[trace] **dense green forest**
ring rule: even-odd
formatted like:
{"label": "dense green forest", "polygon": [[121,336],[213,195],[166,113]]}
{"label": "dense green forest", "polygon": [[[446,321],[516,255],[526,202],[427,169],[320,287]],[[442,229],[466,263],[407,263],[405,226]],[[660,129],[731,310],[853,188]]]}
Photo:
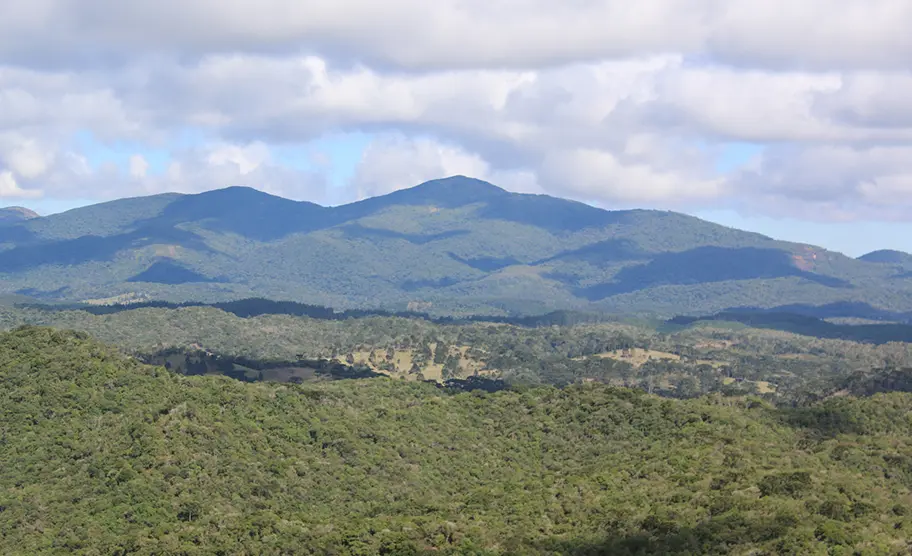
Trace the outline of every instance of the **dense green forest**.
{"label": "dense green forest", "polygon": [[893,342],[878,344],[803,335],[719,321],[697,322],[687,326],[668,326],[659,321],[583,322],[567,325],[547,324],[571,319],[546,321],[539,326],[520,326],[498,322],[435,322],[420,318],[373,316],[340,319],[277,315],[246,317],[211,307],[145,308],[95,314],[81,310],[51,310],[34,308],[0,309],[0,329],[28,324],[80,330],[148,362],[165,366],[186,374],[222,374],[246,380],[300,381],[381,373],[410,380],[444,381],[474,377],[503,380],[516,385],[565,385],[589,381],[641,389],[666,396],[684,398],[715,392],[731,395],[755,394],[776,403],[798,403],[842,392],[850,380],[854,392],[865,383],[877,383],[880,376],[912,367],[912,351],[907,343]]}
{"label": "dense green forest", "polygon": [[493,554],[907,554],[910,548],[912,465],[912,395],[893,393],[862,399],[843,397],[795,409],[781,409],[754,397],[709,396],[691,400],[667,400],[639,391],[594,384],[469,393],[386,377],[305,384],[247,383],[216,376],[187,377],[142,364],[77,333],[27,327],[0,335],[0,553],[9,554]]}
{"label": "dense green forest", "polygon": [[347,309],[419,310],[437,315],[528,315],[563,309],[644,312],[666,316],[713,313],[737,307],[816,306],[853,302],[872,311],[912,312],[912,284],[906,279],[912,268],[904,255],[877,253],[860,260],[810,245],[790,243],[714,224],[680,213],[649,210],[608,211],[578,202],[541,195],[516,194],[479,180],[455,175],[352,204],[330,207],[280,198],[249,188],[234,187],[191,195],[170,194],[114,201],[0,226],[0,294],[21,294],[46,302],[167,300],[172,301],[228,301],[256,295]]}

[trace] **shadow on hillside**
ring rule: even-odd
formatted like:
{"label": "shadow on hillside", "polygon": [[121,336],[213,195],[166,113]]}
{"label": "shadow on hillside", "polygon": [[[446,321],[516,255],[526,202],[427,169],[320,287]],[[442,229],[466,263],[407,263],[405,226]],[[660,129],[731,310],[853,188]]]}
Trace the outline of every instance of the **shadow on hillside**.
{"label": "shadow on hillside", "polygon": [[824,319],[837,318],[853,318],[870,320],[889,321],[897,322],[912,321],[912,312],[898,312],[876,307],[864,302],[846,301],[821,305],[799,304],[782,305],[770,308],[761,308],[744,306],[725,309],[725,313],[788,313]]}
{"label": "shadow on hillside", "polygon": [[701,247],[678,253],[667,253],[656,255],[649,263],[623,268],[612,281],[579,290],[577,294],[591,301],[658,286],[669,285],[695,285],[725,281],[798,277],[830,288],[852,288],[852,284],[839,279],[802,270],[796,267],[788,253],[776,249],[744,248]]}
{"label": "shadow on hillside", "polygon": [[474,269],[485,272],[495,272],[504,268],[522,263],[518,260],[512,257],[501,258],[491,257],[481,257],[468,259],[462,258],[451,252],[447,254],[453,259]]}
{"label": "shadow on hillside", "polygon": [[235,357],[213,353],[201,350],[186,350],[174,348],[165,350],[152,354],[141,354],[136,357],[146,364],[162,366],[171,371],[185,376],[219,375],[245,382],[278,382],[301,383],[315,381],[376,378],[387,376],[363,366],[345,364],[338,361],[323,359],[312,359],[301,357],[294,361],[268,360],[257,360],[244,357]]}
{"label": "shadow on hillside", "polygon": [[[609,536],[601,540],[587,540],[579,541],[551,540],[541,543],[538,548],[542,553],[565,554],[577,556],[651,556],[718,555],[729,554],[736,547],[744,548],[752,545],[773,543],[777,545],[777,539],[784,539],[788,533],[800,524],[794,519],[786,516],[772,516],[758,520],[750,520],[739,515],[725,515],[712,518],[694,527],[680,527],[672,521],[650,516],[643,521],[640,533],[625,535]],[[783,540],[778,542],[775,553],[801,554],[803,546],[789,546],[789,541]]]}
{"label": "shadow on hillside", "polygon": [[754,311],[746,312],[731,311],[718,313],[714,315],[696,317],[678,316],[666,322],[670,325],[688,326],[701,322],[737,322],[753,328],[777,330],[802,335],[830,339],[837,339],[876,344],[883,344],[893,342],[912,342],[912,324],[866,324],[860,325],[836,324],[814,317],[790,313],[779,313]]}
{"label": "shadow on hillside", "polygon": [[[18,302],[15,306],[53,312],[76,310],[98,315],[104,315],[149,308],[166,309],[205,307],[221,310],[241,318],[246,318],[264,315],[286,315],[325,320],[343,320],[359,318],[390,317],[421,319],[440,324],[463,324],[477,322],[507,324],[533,328],[557,325],[564,326],[610,322],[624,322],[615,315],[562,310],[531,316],[501,317],[487,316],[452,317],[435,317],[425,313],[410,311],[395,312],[371,309],[336,311],[332,308],[289,301],[278,301],[261,298],[247,298],[234,301],[213,303],[152,301],[122,304],[100,305],[90,305],[79,303],[53,305],[42,303]],[[20,295],[49,297],[55,292],[40,292],[33,290],[19,290]]]}
{"label": "shadow on hillside", "polygon": [[468,235],[470,232],[467,230],[453,230],[432,234],[408,234],[380,228],[369,228],[356,223],[343,226],[340,229],[345,233],[346,237],[356,239],[400,239],[416,245],[422,245],[436,241]]}
{"label": "shadow on hillside", "polygon": [[28,243],[36,241],[37,237],[35,233],[30,230],[21,223],[17,223],[0,226],[0,243],[5,243],[7,242],[16,244],[21,243]]}
{"label": "shadow on hillside", "polygon": [[628,239],[610,239],[587,245],[581,248],[562,252],[548,258],[532,263],[536,265],[554,262],[569,262],[581,261],[596,265],[649,259],[654,255],[643,250],[634,242]]}
{"label": "shadow on hillside", "polygon": [[189,269],[181,265],[168,261],[160,261],[153,264],[144,271],[128,279],[127,282],[132,283],[138,282],[163,284],[170,285],[176,285],[190,283],[216,283],[220,281],[210,278]]}
{"label": "shadow on hillside", "polygon": [[198,235],[171,227],[141,228],[132,232],[111,236],[86,236],[74,239],[27,244],[0,253],[0,272],[14,272],[27,270],[45,265],[77,265],[93,261],[111,261],[118,252],[128,249],[134,249],[156,244],[176,245],[189,249],[206,252],[213,252]]}
{"label": "shadow on hillside", "polygon": [[[342,363],[338,360],[299,358],[293,361],[267,360],[258,360],[242,357],[225,356],[202,350],[190,350],[171,348],[152,354],[141,354],[136,357],[146,364],[162,366],[173,372],[187,376],[220,375],[244,382],[270,382],[301,383],[318,381],[383,378],[389,376],[375,371],[364,365]],[[442,383],[434,381],[424,381],[432,384],[445,393],[450,394],[479,391],[493,393],[511,389],[510,385],[502,380],[479,376],[472,376],[462,379],[449,379]]]}
{"label": "shadow on hillside", "polygon": [[865,434],[864,420],[860,420],[858,414],[850,407],[815,403],[820,400],[809,400],[802,402],[802,406],[790,408],[780,408],[775,410],[775,418],[785,424],[794,428],[800,429],[809,434],[811,438],[819,440],[831,438],[841,434]]}
{"label": "shadow on hillside", "polygon": [[448,277],[435,280],[428,279],[424,280],[406,280],[399,283],[399,287],[404,291],[409,292],[413,292],[425,289],[441,289],[458,284],[460,281],[454,278]]}

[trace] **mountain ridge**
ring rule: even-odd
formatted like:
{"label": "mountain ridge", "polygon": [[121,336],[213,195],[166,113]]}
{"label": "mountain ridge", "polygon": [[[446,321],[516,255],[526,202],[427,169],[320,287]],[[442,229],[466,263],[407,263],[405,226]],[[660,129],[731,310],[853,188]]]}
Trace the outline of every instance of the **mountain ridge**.
{"label": "mountain ridge", "polygon": [[5,227],[0,232],[0,293],[31,295],[43,300],[82,301],[128,294],[171,301],[216,301],[258,296],[336,307],[402,309],[418,303],[442,314],[535,314],[561,309],[650,312],[662,315],[711,313],[739,306],[818,305],[853,302],[894,310],[912,310],[912,286],[891,267],[812,246],[775,240],[763,235],[718,225],[681,213],[653,210],[605,210],[575,201],[542,195],[512,193],[487,182],[464,176],[451,176],[346,205],[326,206],[274,196],[249,187],[231,187],[195,194],[166,194],[112,201]]}

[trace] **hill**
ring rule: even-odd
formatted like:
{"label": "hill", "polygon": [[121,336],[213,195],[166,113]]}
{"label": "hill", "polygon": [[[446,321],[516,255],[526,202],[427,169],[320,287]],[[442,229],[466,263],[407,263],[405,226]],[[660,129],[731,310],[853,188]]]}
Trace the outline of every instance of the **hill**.
{"label": "hill", "polygon": [[[739,314],[719,315],[712,319],[675,319],[670,323],[642,319],[588,320],[588,315],[557,314],[515,323],[441,320],[307,310],[308,317],[296,316],[302,307],[275,305],[252,300],[209,307],[90,307],[85,310],[0,308],[0,330],[35,324],[77,330],[118,347],[140,360],[165,366],[178,373],[223,375],[246,381],[286,381],[303,382],[382,374],[404,381],[472,381],[467,386],[481,386],[476,380],[499,381],[485,387],[576,384],[593,382],[640,389],[668,397],[689,398],[716,391],[729,395],[753,394],[778,403],[790,404],[809,399],[818,399],[845,389],[845,380],[875,380],[880,372],[912,367],[912,348],[895,340],[908,339],[909,328],[895,325],[863,326],[836,325],[795,315],[757,314],[738,323]],[[277,310],[291,310],[284,314],[268,314]]]}
{"label": "hill", "polygon": [[0,208],[0,226],[18,223],[34,219],[40,216],[32,210],[22,207],[7,207],[5,208]]}
{"label": "hill", "polygon": [[561,309],[657,313],[664,316],[711,313],[744,306],[863,304],[878,309],[912,312],[912,282],[899,275],[895,267],[851,258],[816,247],[782,242],[671,212],[639,210],[609,211],[555,197],[511,193],[483,181],[456,176],[343,206],[327,207],[275,197],[249,188],[234,187],[195,195],[171,194],[109,202],[5,227],[0,232],[0,293],[26,295],[46,301],[103,301],[113,299],[221,301],[259,296],[340,308],[417,309],[435,314],[539,314]]}
{"label": "hill", "polygon": [[426,384],[378,378],[302,385],[242,382],[211,376],[185,377],[129,360],[79,334],[27,327],[0,335],[0,439],[0,553],[196,554],[610,554],[907,554],[910,549],[910,477],[912,395],[880,394],[868,399],[840,398],[797,410],[777,409],[756,399],[710,397],[685,401],[665,400],[639,392],[596,385],[464,394]]}
{"label": "hill", "polygon": [[859,260],[869,262],[894,264],[908,266],[912,267],[912,254],[894,250],[879,250],[860,256]]}

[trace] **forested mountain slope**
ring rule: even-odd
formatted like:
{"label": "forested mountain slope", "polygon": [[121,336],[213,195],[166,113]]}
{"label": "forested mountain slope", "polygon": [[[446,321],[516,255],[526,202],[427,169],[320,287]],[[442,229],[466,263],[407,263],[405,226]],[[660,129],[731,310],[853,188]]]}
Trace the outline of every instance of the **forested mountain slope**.
{"label": "forested mountain slope", "polygon": [[561,308],[653,312],[668,316],[714,312],[734,307],[794,304],[820,305],[851,301],[879,308],[912,311],[912,284],[900,266],[855,259],[816,247],[782,242],[671,212],[637,210],[609,211],[549,196],[512,194],[486,182],[456,176],[347,205],[330,207],[284,199],[247,188],[230,188],[194,195],[171,194],[115,201],[0,228],[0,293],[18,293],[46,300],[220,300],[254,296],[289,299],[339,308],[359,307],[418,308],[440,314],[533,314]]}
{"label": "forested mountain slope", "polygon": [[484,393],[452,393],[430,385],[381,378],[310,385],[249,384],[218,377],[185,377],[134,362],[78,334],[29,327],[0,335],[0,547],[3,554],[156,554],[579,554],[909,554],[909,528],[912,395],[891,394],[865,399],[841,398],[800,410],[782,410],[752,399],[712,397],[686,401],[665,400],[636,391],[593,385]]}

